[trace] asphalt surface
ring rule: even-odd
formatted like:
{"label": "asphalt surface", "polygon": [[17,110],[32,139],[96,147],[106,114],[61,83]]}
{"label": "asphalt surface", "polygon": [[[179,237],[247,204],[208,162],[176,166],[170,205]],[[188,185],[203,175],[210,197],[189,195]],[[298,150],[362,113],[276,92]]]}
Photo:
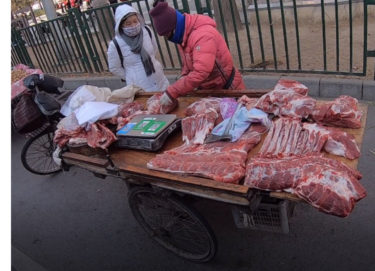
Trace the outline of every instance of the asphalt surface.
{"label": "asphalt surface", "polygon": [[21,165],[20,155],[25,139],[17,134],[12,135],[11,179],[12,223],[12,271],[46,270],[57,271],[152,270],[160,271],[173,270],[240,270],[375,270],[375,155],[369,150],[375,150],[375,106],[370,104],[359,169],[363,175],[362,183],[368,192],[368,196],[358,203],[350,216],[346,218],[340,218],[324,214],[305,204],[298,204],[290,221],[290,233],[287,235],[269,232],[239,229],[234,225],[230,205],[207,200],[198,200],[193,204],[207,220],[214,230],[218,243],[217,255],[211,262],[202,264],[193,263],[175,256],[162,248],[148,237],[132,216],[127,201],[127,187],[121,180],[113,178],[99,179],[90,172],[77,168],[51,176],[37,176],[26,171]]}

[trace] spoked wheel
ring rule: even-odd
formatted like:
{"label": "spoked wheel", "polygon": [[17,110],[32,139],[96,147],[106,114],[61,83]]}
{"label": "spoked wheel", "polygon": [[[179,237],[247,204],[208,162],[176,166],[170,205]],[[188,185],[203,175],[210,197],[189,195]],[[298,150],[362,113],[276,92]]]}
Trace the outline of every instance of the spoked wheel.
{"label": "spoked wheel", "polygon": [[210,260],[215,256],[216,250],[216,239],[212,230],[205,220],[193,209],[189,207],[176,198],[169,196],[163,196],[154,191],[150,188],[142,187],[135,187],[130,190],[128,199],[130,207],[134,216],[148,234],[163,247],[179,256],[192,261],[199,262],[206,262]]}
{"label": "spoked wheel", "polygon": [[24,167],[29,171],[35,174],[44,175],[55,173],[61,171],[61,166],[60,166],[54,162],[52,155],[56,147],[56,145],[53,141],[54,132],[47,130],[34,137],[30,138],[23,147],[21,155],[21,160]]}

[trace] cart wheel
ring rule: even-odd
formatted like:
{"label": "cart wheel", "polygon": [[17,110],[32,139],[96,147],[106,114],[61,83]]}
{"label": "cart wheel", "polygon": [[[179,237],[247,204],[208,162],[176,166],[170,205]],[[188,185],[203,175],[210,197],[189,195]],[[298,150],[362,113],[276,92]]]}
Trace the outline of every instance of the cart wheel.
{"label": "cart wheel", "polygon": [[150,188],[144,187],[137,187],[130,190],[128,199],[130,207],[134,216],[148,234],[163,247],[181,257],[196,262],[206,262],[210,260],[215,256],[216,250],[216,239],[213,232],[207,222],[193,209],[189,207],[176,198],[171,196],[163,196],[154,191]]}
{"label": "cart wheel", "polygon": [[61,166],[57,165],[53,160],[52,155],[56,147],[56,145],[53,141],[54,132],[48,130],[41,133],[36,136],[29,139],[24,146],[22,150],[21,156],[21,160],[24,167],[29,171],[35,174],[44,175],[55,173],[61,171]]}

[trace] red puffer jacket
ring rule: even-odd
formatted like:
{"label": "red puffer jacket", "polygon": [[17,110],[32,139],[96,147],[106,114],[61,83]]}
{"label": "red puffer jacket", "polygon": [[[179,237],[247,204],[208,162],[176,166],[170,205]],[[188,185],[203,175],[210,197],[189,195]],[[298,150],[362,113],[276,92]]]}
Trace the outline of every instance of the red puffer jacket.
{"label": "red puffer jacket", "polygon": [[[183,77],[168,87],[167,92],[174,98],[184,95],[197,88],[202,89],[223,89],[232,72],[233,66],[233,62],[231,54],[222,36],[217,30],[215,21],[209,17],[204,15],[191,15],[185,13],[185,31],[182,44],[178,46],[183,63],[182,72]],[[235,69],[235,75],[232,83],[229,89],[246,89],[241,75],[237,69]]]}

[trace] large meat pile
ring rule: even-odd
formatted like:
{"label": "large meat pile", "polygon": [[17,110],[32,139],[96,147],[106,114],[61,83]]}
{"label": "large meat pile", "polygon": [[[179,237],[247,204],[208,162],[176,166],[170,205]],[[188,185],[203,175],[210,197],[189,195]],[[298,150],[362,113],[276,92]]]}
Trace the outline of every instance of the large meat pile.
{"label": "large meat pile", "polygon": [[148,168],[158,170],[175,173],[186,174],[191,174],[210,178],[217,181],[229,183],[238,183],[245,176],[245,164],[247,157],[249,151],[261,141],[261,134],[265,132],[265,127],[258,125],[253,125],[237,142],[216,142],[208,144],[185,144],[181,146],[157,155],[155,158],[151,159],[147,165]]}
{"label": "large meat pile", "polygon": [[261,135],[266,132],[266,128],[259,125],[253,125],[242,136],[238,142],[220,142],[205,144],[204,140],[211,131],[223,118],[220,106],[222,99],[218,98],[205,98],[194,103],[186,109],[186,116],[182,121],[183,145],[158,155],[147,163],[148,168],[163,171],[182,174],[192,174],[209,178],[222,182],[238,183],[257,189],[271,191],[282,191],[291,193],[304,200],[321,211],[330,214],[342,217],[349,215],[358,201],[366,196],[366,191],[360,183],[361,174],[338,160],[327,157],[324,153],[341,156],[347,159],[357,159],[360,155],[360,151],[354,137],[340,128],[360,128],[362,112],[358,109],[358,100],[349,96],[341,96],[331,102],[322,103],[308,96],[308,88],[297,81],[281,79],[272,91],[264,95],[259,99],[252,99],[245,96],[238,100],[246,105],[247,109],[254,107],[275,116],[273,123],[258,153],[248,160],[248,154],[260,141]]}
{"label": "large meat pile", "polygon": [[54,142],[61,147],[65,146],[68,142],[71,146],[85,144],[92,148],[98,148],[107,149],[111,144],[117,140],[117,138],[109,127],[114,125],[119,129],[123,127],[131,118],[138,114],[144,113],[142,104],[133,101],[132,103],[120,104],[117,116],[113,117],[110,119],[101,120],[91,124],[87,127],[79,126],[74,114],[74,112],[60,122],[54,136]]}
{"label": "large meat pile", "polygon": [[285,80],[280,80],[273,91],[261,97],[256,105],[260,109],[278,116],[264,141],[259,153],[247,162],[245,179],[244,184],[252,188],[271,191],[282,191],[291,193],[306,201],[323,212],[343,217],[348,216],[354,207],[355,203],[366,196],[366,191],[359,182],[362,176],[358,171],[350,168],[340,161],[322,156],[322,151],[354,160],[360,156],[360,150],[353,136],[339,129],[330,126],[349,128],[360,128],[362,112],[358,108],[358,101],[354,98],[347,96],[342,96],[329,103],[318,104],[314,99],[307,96],[307,88],[295,81]]}
{"label": "large meat pile", "polygon": [[[238,141],[234,142],[215,142],[204,145],[204,140],[216,124],[222,120],[225,113],[231,109],[223,107],[231,103],[222,103],[223,99],[213,97],[211,98],[204,98],[190,105],[186,110],[186,116],[182,121],[182,132],[183,145],[158,155],[147,163],[148,168],[156,170],[182,174],[191,174],[206,177],[218,181],[230,183],[238,183],[245,176],[245,169],[248,152],[256,146],[261,141],[261,135],[267,131],[267,128],[260,125],[254,125],[244,133]],[[249,99],[245,102],[255,104],[254,99]],[[237,103],[232,99],[235,105]]]}
{"label": "large meat pile", "polygon": [[338,216],[344,217],[350,214],[354,207],[355,203],[366,196],[366,192],[362,185],[357,181],[362,177],[359,172],[348,167],[344,164],[336,160],[327,158],[318,154],[307,154],[309,155],[284,157],[276,159],[257,157],[249,160],[246,169],[246,176],[244,184],[257,189],[273,191],[283,191],[291,193],[305,200],[313,206],[324,212]]}

